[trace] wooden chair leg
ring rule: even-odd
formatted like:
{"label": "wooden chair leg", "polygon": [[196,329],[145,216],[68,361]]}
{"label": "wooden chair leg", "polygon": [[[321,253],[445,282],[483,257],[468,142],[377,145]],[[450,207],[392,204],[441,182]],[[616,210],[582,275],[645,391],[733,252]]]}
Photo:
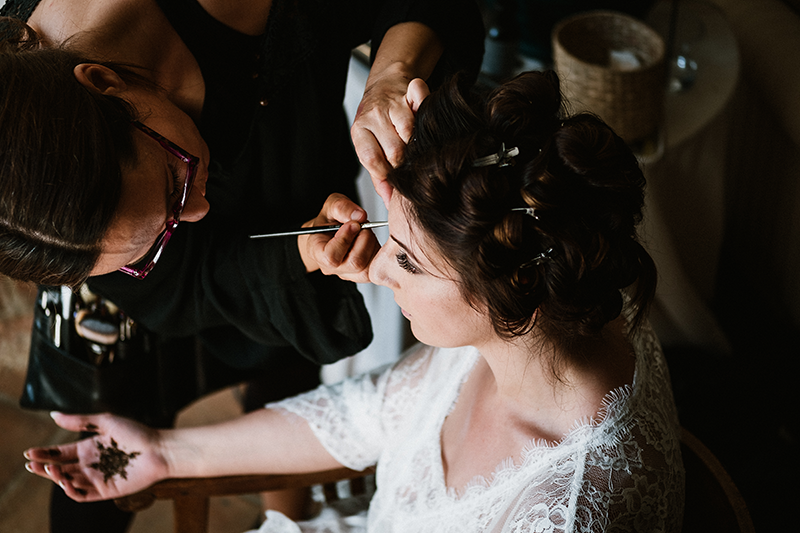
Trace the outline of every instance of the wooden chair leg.
{"label": "wooden chair leg", "polygon": [[208,529],[209,513],[209,498],[202,496],[180,496],[175,498],[173,503],[174,517],[174,533],[206,533]]}

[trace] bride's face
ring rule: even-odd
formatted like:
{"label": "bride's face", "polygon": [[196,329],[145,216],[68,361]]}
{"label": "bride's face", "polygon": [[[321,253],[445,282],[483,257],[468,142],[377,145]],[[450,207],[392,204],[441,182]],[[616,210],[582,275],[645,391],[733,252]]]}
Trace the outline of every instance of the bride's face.
{"label": "bride's face", "polygon": [[471,306],[460,293],[458,282],[459,277],[427,240],[422,230],[407,216],[404,206],[406,200],[395,191],[389,205],[389,219],[390,237],[370,265],[370,282],[386,286],[393,291],[395,300],[402,310],[403,315],[410,321],[412,331],[417,339],[426,344],[439,347],[480,346],[496,336],[487,315]]}

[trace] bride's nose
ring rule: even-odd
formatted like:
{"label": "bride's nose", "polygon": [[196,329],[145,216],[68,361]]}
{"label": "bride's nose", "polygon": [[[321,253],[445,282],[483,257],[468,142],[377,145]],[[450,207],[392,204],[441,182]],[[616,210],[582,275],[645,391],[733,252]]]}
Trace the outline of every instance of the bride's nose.
{"label": "bride's nose", "polygon": [[388,249],[389,248],[388,244],[384,244],[372,260],[369,269],[369,278],[370,282],[376,285],[383,285],[391,288],[387,268],[387,258],[391,256],[391,254]]}

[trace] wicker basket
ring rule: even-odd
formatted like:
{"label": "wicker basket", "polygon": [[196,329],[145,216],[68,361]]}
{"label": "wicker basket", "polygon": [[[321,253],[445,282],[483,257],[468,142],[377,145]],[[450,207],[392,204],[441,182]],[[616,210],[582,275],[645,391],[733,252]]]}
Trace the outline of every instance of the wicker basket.
{"label": "wicker basket", "polygon": [[562,90],[573,111],[587,110],[601,116],[626,142],[635,143],[654,134],[662,118],[665,92],[665,46],[661,37],[643,22],[624,14],[611,11],[590,11],[564,19],[555,26],[552,35],[555,68],[562,82]]}

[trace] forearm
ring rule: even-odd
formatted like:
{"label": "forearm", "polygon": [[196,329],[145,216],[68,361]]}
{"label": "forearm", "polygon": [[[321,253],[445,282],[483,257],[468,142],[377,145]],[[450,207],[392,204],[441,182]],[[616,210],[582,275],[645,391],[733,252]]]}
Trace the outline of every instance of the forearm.
{"label": "forearm", "polygon": [[[481,12],[475,0],[387,0],[386,6],[372,35],[372,60],[381,70],[383,59],[416,62],[412,76],[424,79],[431,88],[436,88],[451,75],[458,72],[463,73],[465,81],[474,80],[480,67],[483,50],[484,30]],[[389,47],[383,50],[383,40],[390,38]],[[388,52],[388,58],[375,57],[380,53]]]}
{"label": "forearm", "polygon": [[[102,276],[91,285],[97,292],[115,303],[142,326],[164,338],[198,335],[204,340],[208,333],[214,347],[214,355],[235,365],[252,365],[253,361],[240,357],[237,352],[215,347],[244,336],[266,346],[284,347],[288,342],[302,355],[320,364],[332,363],[364,349],[372,339],[370,320],[361,295],[355,285],[320,273],[308,274],[293,239],[250,239],[236,235],[226,235],[224,230],[207,227],[207,234],[215,236],[207,241],[200,233],[187,231],[191,239],[177,243],[170,256],[165,255],[146,280],[136,280],[123,274]],[[204,222],[186,224],[186,231]]]}
{"label": "forearm", "polygon": [[400,74],[409,81],[415,78],[427,79],[431,74],[443,52],[443,46],[441,41],[433,30],[424,24],[417,22],[404,22],[391,27],[385,34],[376,54],[367,82],[368,87],[377,79],[391,73]]}
{"label": "forearm", "polygon": [[272,409],[260,409],[233,420],[214,425],[161,431],[162,453],[168,465],[168,477],[179,478],[273,473],[280,474],[310,472],[335,468],[343,466],[326,451],[304,419]]}

